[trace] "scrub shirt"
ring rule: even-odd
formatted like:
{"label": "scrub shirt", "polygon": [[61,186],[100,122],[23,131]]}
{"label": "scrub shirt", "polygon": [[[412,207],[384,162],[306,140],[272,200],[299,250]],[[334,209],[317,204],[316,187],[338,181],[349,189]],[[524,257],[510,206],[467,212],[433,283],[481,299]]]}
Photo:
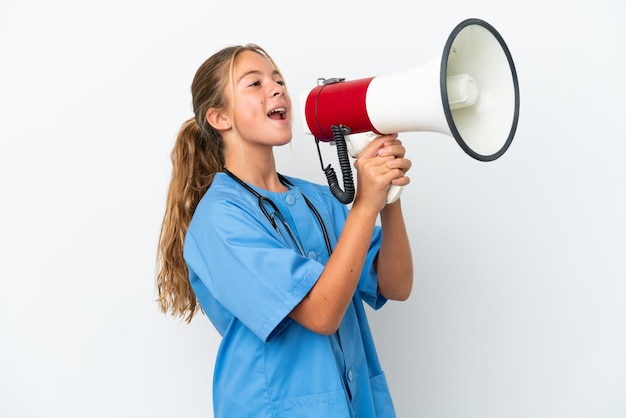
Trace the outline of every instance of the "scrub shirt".
{"label": "scrub shirt", "polygon": [[186,235],[184,253],[189,269],[190,281],[201,306],[222,337],[214,369],[213,398],[215,418],[278,417],[300,418],[396,417],[385,377],[380,365],[362,301],[377,310],[387,301],[377,291],[377,277],[373,264],[380,245],[381,231],[376,227],[356,292],[337,332],[331,336],[314,333],[289,318],[288,314],[308,293],[322,272],[329,257],[321,228],[314,214],[303,199],[303,194],[311,201],[323,219],[333,248],[345,224],[348,208],[334,198],[327,187],[288,177],[293,184],[288,192],[276,193],[255,188],[258,193],[273,200],[306,253],[302,256],[277,216],[280,236],[261,211],[256,197],[226,174],[217,173],[211,186],[198,204]]}

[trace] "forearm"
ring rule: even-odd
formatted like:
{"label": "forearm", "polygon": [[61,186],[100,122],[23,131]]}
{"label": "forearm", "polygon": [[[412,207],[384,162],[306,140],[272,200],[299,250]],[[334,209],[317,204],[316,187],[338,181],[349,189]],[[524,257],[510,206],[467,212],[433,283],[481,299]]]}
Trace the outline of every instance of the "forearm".
{"label": "forearm", "polygon": [[379,285],[379,292],[388,299],[397,300],[406,300],[411,293],[413,281],[413,273],[412,254],[399,199],[395,203],[389,204],[381,211],[382,241],[377,260],[377,269]]}
{"label": "forearm", "polygon": [[324,334],[330,334],[336,331],[355,292],[369,248],[377,215],[376,211],[372,211],[355,206],[351,210],[341,235],[335,248],[318,280],[305,298],[291,312],[290,317],[312,331]]}

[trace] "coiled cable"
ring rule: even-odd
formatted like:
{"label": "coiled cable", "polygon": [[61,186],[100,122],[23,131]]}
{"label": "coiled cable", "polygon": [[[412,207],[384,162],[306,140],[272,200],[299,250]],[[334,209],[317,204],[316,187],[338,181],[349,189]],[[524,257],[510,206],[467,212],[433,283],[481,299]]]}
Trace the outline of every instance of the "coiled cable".
{"label": "coiled cable", "polygon": [[349,133],[349,129],[344,126],[332,126],[333,136],[334,141],[337,148],[337,153],[343,180],[343,189],[340,187],[336,173],[330,164],[323,170],[327,179],[329,187],[333,195],[342,203],[347,204],[353,201],[355,194],[354,179],[353,181],[352,170],[346,144],[345,135]]}

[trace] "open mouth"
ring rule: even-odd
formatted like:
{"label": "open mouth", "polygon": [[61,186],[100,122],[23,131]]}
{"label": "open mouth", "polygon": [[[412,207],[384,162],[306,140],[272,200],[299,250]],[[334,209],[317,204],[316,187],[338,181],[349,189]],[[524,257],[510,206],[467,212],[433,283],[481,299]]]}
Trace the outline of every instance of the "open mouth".
{"label": "open mouth", "polygon": [[269,112],[267,114],[270,119],[277,120],[282,120],[286,119],[286,108],[282,107],[281,107],[274,109]]}

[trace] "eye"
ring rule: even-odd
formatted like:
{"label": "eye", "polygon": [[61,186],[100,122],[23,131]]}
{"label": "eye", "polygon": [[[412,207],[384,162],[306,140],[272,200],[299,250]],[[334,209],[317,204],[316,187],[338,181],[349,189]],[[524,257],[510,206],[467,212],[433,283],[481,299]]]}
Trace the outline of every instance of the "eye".
{"label": "eye", "polygon": [[257,87],[261,85],[261,82],[257,80],[258,81],[255,81],[250,84],[249,83],[249,87]]}
{"label": "eye", "polygon": [[278,80],[277,83],[278,84],[284,87],[286,83],[282,80]]}

